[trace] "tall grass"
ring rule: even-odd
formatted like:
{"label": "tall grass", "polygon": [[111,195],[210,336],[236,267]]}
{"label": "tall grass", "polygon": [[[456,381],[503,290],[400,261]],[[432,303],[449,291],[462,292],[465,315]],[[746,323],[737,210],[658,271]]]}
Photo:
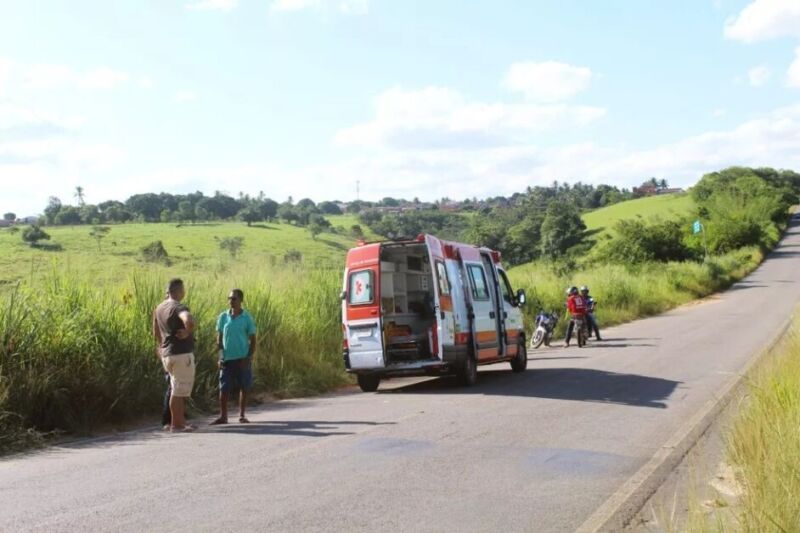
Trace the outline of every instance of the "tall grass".
{"label": "tall grass", "polygon": [[[541,309],[562,313],[564,309],[565,289],[570,286],[588,285],[594,298],[598,301],[597,316],[601,326],[608,326],[663,312],[693,300],[724,289],[756,268],[763,258],[763,254],[757,247],[741,249],[726,255],[714,257],[703,263],[686,262],[657,263],[638,265],[634,267],[606,264],[592,266],[565,274],[560,272],[556,266],[545,263],[533,263],[512,269],[509,274],[514,288],[525,288],[529,303],[525,309],[526,330],[532,329],[534,316]],[[565,327],[562,320],[560,327]]]}
{"label": "tall grass", "polygon": [[800,531],[800,318],[797,318],[785,343],[757,371],[748,387],[749,398],[736,420],[730,438],[729,453],[730,461],[739,468],[744,494],[740,502],[739,526],[742,531]]}
{"label": "tall grass", "polygon": [[[0,433],[19,436],[32,427],[41,431],[60,430],[83,433],[100,424],[137,417],[158,410],[164,383],[151,332],[151,311],[163,297],[166,278],[144,269],[119,286],[100,286],[74,273],[52,273],[34,285],[22,285],[0,302]],[[341,274],[337,271],[278,267],[245,265],[233,270],[196,279],[186,278],[188,296],[186,300],[198,323],[196,339],[197,376],[193,398],[197,408],[210,408],[217,391],[215,324],[218,313],[225,309],[227,292],[237,286],[245,292],[245,306],[253,315],[258,327],[258,347],[255,359],[255,389],[283,395],[296,395],[324,391],[345,382],[341,359],[340,303],[338,296]]]}
{"label": "tall grass", "polygon": [[[140,417],[158,410],[164,383],[151,332],[151,312],[164,295],[165,281],[176,271],[161,267],[139,267],[124,282],[101,282],[75,271],[53,271],[24,283],[0,297],[0,435],[0,450],[17,442],[30,443],[36,436],[29,428],[40,431],[61,430],[84,433],[102,424]],[[300,264],[284,265],[251,259],[234,263],[222,262],[202,274],[187,274],[187,302],[198,322],[196,338],[197,374],[193,400],[197,409],[212,409],[217,392],[215,325],[217,315],[227,307],[226,295],[234,286],[244,290],[246,307],[252,314],[258,327],[258,349],[255,358],[255,389],[285,396],[323,392],[347,382],[341,359],[340,300],[341,270],[312,268]],[[606,325],[656,313],[723,288],[752,269],[762,258],[757,250],[744,250],[700,264],[688,263],[644,266],[632,271],[619,266],[601,266],[566,276],[541,263],[511,270],[514,284],[527,289],[531,302],[525,313],[529,330],[537,308],[561,310],[564,288],[571,284],[588,284],[600,302],[599,319]]]}

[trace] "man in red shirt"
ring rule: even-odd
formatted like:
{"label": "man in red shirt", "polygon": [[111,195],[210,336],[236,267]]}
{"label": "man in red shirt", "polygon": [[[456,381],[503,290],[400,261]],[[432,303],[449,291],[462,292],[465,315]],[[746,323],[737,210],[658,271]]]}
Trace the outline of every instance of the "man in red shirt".
{"label": "man in red shirt", "polygon": [[566,305],[571,318],[571,319],[568,325],[565,343],[565,347],[569,347],[569,343],[575,326],[575,318],[585,318],[587,311],[586,301],[580,294],[577,287],[573,286],[567,292],[568,296]]}

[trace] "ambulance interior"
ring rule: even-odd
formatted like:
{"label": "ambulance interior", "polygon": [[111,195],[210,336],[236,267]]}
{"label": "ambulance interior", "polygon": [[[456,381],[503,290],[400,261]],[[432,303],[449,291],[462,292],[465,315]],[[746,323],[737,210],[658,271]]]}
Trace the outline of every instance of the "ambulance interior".
{"label": "ambulance interior", "polygon": [[382,249],[380,261],[381,277],[381,306],[384,325],[384,342],[387,363],[429,359],[433,357],[433,332],[436,325],[434,305],[434,284],[427,247],[424,243],[405,244],[387,245]]}

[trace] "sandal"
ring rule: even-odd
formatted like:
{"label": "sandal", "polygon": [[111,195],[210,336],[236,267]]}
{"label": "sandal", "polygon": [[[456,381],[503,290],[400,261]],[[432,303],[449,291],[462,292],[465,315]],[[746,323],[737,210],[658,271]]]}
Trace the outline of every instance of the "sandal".
{"label": "sandal", "polygon": [[243,416],[239,418],[239,423],[250,423],[250,421],[245,417]]}
{"label": "sandal", "polygon": [[217,425],[226,424],[228,423],[228,419],[226,418],[219,417],[210,423],[209,425]]}

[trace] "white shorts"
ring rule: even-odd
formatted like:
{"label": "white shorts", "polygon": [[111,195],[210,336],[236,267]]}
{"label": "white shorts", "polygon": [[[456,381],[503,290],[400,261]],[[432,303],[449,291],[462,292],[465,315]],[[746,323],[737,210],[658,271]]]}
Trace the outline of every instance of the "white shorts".
{"label": "white shorts", "polygon": [[174,397],[189,397],[192,391],[195,377],[195,361],[193,353],[186,353],[167,356],[162,357],[162,364],[170,377],[171,393]]}

